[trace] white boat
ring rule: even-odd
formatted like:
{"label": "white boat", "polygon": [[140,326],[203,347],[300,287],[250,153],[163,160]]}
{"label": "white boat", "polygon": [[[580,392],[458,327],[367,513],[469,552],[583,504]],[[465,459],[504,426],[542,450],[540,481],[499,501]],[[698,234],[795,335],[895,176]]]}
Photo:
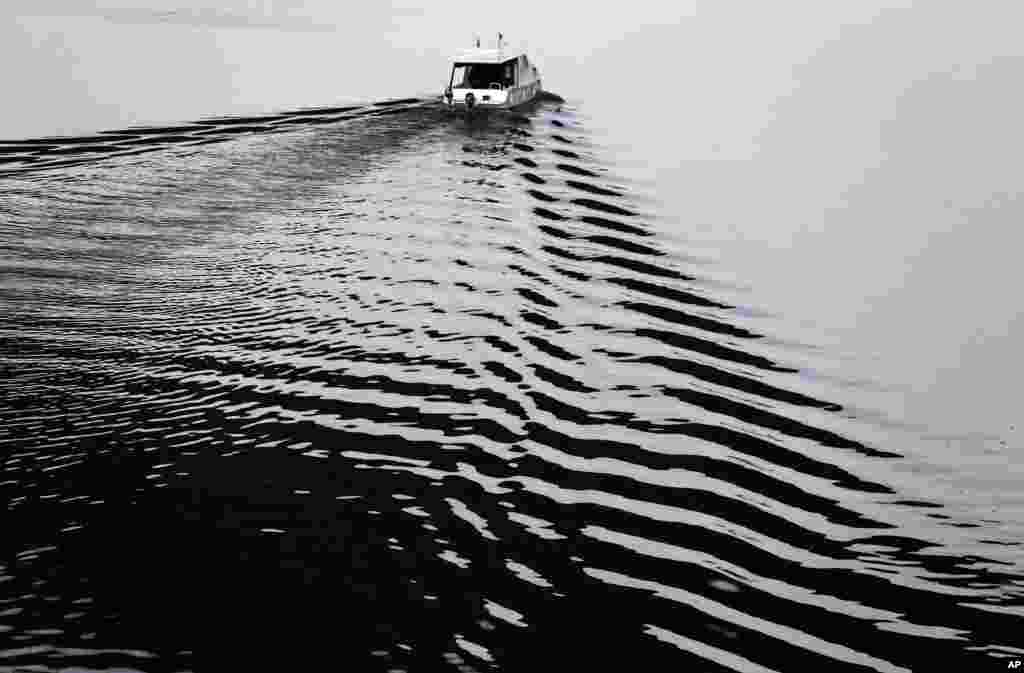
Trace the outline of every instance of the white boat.
{"label": "white boat", "polygon": [[506,48],[500,33],[495,49],[481,49],[477,39],[476,48],[464,50],[454,56],[450,79],[443,95],[445,105],[452,110],[468,112],[491,109],[510,109],[526,104],[538,97],[542,92],[540,76],[538,70],[521,50]]}

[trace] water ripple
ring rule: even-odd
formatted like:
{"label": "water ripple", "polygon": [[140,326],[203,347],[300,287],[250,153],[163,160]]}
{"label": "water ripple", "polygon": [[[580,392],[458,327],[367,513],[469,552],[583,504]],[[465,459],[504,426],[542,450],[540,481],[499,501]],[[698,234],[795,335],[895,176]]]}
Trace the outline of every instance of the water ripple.
{"label": "water ripple", "polygon": [[1024,601],[1019,523],[964,517],[940,492],[910,495],[891,466],[905,464],[903,439],[843,402],[855,385],[812,370],[821,348],[785,338],[699,255],[662,230],[641,187],[618,176],[571,107],[538,106],[520,119],[448,120],[424,100],[404,99],[61,138],[0,141],[0,353],[0,439],[6,520],[0,572],[1,663],[16,670],[181,670],[305,665],[330,656],[357,670],[526,670],[647,665],[710,671],[921,670],[933,661],[970,670],[1024,654],[1017,645]]}

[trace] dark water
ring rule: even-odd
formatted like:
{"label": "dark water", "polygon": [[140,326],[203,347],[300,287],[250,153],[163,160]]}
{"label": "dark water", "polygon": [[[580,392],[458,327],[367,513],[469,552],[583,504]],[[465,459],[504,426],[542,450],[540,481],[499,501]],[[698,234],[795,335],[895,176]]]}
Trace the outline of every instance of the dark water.
{"label": "dark water", "polygon": [[878,415],[852,413],[841,397],[850,382],[824,380],[805,365],[816,348],[772,335],[769,308],[744,305],[742,292],[657,224],[657,196],[621,177],[571,106],[542,105],[521,119],[446,120],[416,99],[370,105],[0,144],[0,325],[4,515],[0,548],[0,664],[7,670],[509,670],[889,671],[1002,669],[1021,654],[1024,583],[1019,521],[962,515],[937,485],[930,494],[906,487],[908,437]]}

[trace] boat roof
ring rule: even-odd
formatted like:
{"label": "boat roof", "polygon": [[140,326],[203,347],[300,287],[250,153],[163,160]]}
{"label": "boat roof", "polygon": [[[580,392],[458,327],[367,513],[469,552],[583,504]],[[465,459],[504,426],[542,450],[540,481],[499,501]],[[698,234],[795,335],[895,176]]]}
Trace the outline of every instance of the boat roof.
{"label": "boat roof", "polygon": [[475,48],[462,50],[456,54],[453,60],[458,63],[503,63],[513,59],[517,59],[525,54],[522,50],[501,48],[497,49]]}

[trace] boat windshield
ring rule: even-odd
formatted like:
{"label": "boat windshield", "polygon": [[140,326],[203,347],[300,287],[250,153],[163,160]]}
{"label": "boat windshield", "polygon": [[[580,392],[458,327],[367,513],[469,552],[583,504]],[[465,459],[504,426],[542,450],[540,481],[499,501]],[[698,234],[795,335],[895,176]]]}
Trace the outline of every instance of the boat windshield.
{"label": "boat windshield", "polygon": [[500,63],[490,64],[474,64],[458,63],[454,65],[451,83],[454,88],[463,88],[484,89],[491,88],[492,84],[497,83],[503,89],[514,85],[514,68],[509,64]]}

